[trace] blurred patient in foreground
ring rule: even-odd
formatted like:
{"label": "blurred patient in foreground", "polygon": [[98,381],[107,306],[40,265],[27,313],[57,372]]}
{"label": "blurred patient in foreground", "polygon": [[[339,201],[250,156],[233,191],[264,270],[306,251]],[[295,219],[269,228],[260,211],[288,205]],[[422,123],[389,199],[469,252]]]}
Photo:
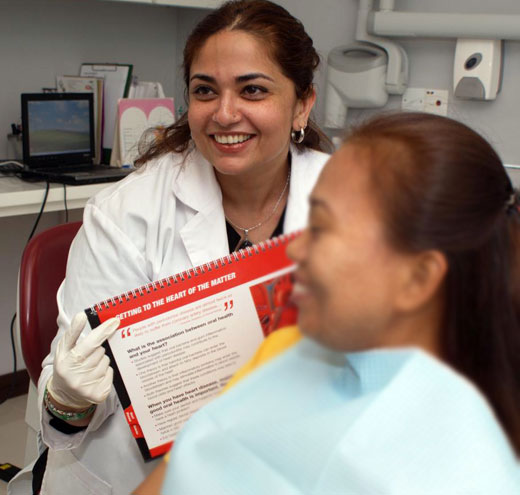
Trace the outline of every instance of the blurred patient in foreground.
{"label": "blurred patient in foreground", "polygon": [[289,246],[289,255],[297,262],[295,299],[299,307],[299,327],[275,332],[258,352],[257,361],[281,346],[288,348],[261,366],[191,418],[174,445],[162,494],[268,494],[423,494],[519,495],[520,486],[520,349],[518,268],[520,223],[518,197],[496,153],[485,140],[464,125],[439,116],[405,113],[378,117],[356,129],[328,162],[311,196],[309,228]]}

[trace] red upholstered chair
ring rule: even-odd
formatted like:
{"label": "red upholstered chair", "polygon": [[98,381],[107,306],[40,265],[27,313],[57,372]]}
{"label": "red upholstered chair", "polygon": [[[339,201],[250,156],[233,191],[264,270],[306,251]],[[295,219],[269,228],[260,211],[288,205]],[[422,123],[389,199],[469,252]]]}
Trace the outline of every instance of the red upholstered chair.
{"label": "red upholstered chair", "polygon": [[57,332],[57,321],[58,311],[56,297],[57,290],[64,279],[69,248],[72,241],[81,225],[81,222],[73,222],[52,227],[34,236],[27,245],[22,255],[19,272],[18,289],[18,316],[17,320],[18,344],[23,356],[30,379],[25,420],[28,426],[27,433],[24,465],[28,465],[41,454],[44,448],[39,433],[38,395],[36,386],[41,372],[42,361],[49,352],[52,341]]}
{"label": "red upholstered chair", "polygon": [[48,229],[34,236],[27,245],[22,256],[19,274],[18,299],[18,321],[20,336],[20,342],[22,353],[28,373],[33,383],[37,384],[40,374],[42,361],[49,351],[51,343],[57,331],[57,325],[56,321],[58,313],[56,294],[59,287],[64,278],[69,248],[72,241],[81,225],[81,221],[59,225]]}

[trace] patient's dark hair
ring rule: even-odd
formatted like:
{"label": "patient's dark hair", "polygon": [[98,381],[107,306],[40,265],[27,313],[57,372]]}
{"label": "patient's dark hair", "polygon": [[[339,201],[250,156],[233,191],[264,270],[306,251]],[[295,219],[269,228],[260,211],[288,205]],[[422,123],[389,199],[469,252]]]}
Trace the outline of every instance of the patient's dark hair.
{"label": "patient's dark hair", "polygon": [[443,252],[448,260],[448,270],[443,289],[445,300],[444,324],[441,329],[441,350],[444,360],[472,381],[488,399],[516,451],[520,455],[520,234],[520,216],[517,197],[499,157],[487,141],[468,127],[452,119],[421,113],[399,113],[379,116],[363,124],[353,131],[346,142],[366,148],[374,191],[373,196],[380,205],[389,241],[398,249],[411,252],[433,249]]}
{"label": "patient's dark hair", "polygon": [[[208,39],[222,30],[237,30],[245,32],[256,37],[269,48],[271,56],[281,69],[284,75],[293,82],[297,98],[302,99],[311,95],[313,90],[313,75],[320,62],[320,58],[313,45],[313,41],[306,32],[301,22],[295,18],[284,8],[267,0],[233,0],[225,3],[202,19],[189,36],[184,49],[183,67],[184,71],[185,96],[188,101],[187,90],[189,86],[191,64],[195,57]],[[137,167],[151,159],[169,152],[184,152],[192,141],[186,112],[176,123],[166,129],[142,154],[136,162]],[[301,150],[308,148],[329,152],[333,148],[329,139],[310,118],[303,142],[295,145]]]}

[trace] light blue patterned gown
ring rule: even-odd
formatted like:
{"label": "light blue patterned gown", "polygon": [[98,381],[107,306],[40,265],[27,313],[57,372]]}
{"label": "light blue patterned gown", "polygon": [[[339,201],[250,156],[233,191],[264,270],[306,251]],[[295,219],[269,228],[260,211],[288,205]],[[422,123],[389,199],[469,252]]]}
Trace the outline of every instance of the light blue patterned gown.
{"label": "light blue patterned gown", "polygon": [[347,354],[333,353],[304,338],[288,351],[265,365],[194,415],[180,434],[173,449],[162,495],[336,495],[520,495],[520,464],[487,402],[470,382],[436,359],[417,349],[377,350]]}

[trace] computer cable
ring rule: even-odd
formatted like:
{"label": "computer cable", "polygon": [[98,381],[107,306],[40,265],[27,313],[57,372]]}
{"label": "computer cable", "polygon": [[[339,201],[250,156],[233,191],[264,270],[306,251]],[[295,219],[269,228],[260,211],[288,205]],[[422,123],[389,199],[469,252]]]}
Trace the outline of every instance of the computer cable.
{"label": "computer cable", "polygon": [[66,184],[63,184],[64,200],[65,219],[65,223],[68,223],[69,219],[69,215],[67,203],[67,191]]}
{"label": "computer cable", "polygon": [[28,238],[26,245],[30,241],[33,236],[38,225],[44,210],[47,201],[50,185],[50,184],[47,180],[46,185],[46,187],[43,201],[39,212],[31,232]]}

